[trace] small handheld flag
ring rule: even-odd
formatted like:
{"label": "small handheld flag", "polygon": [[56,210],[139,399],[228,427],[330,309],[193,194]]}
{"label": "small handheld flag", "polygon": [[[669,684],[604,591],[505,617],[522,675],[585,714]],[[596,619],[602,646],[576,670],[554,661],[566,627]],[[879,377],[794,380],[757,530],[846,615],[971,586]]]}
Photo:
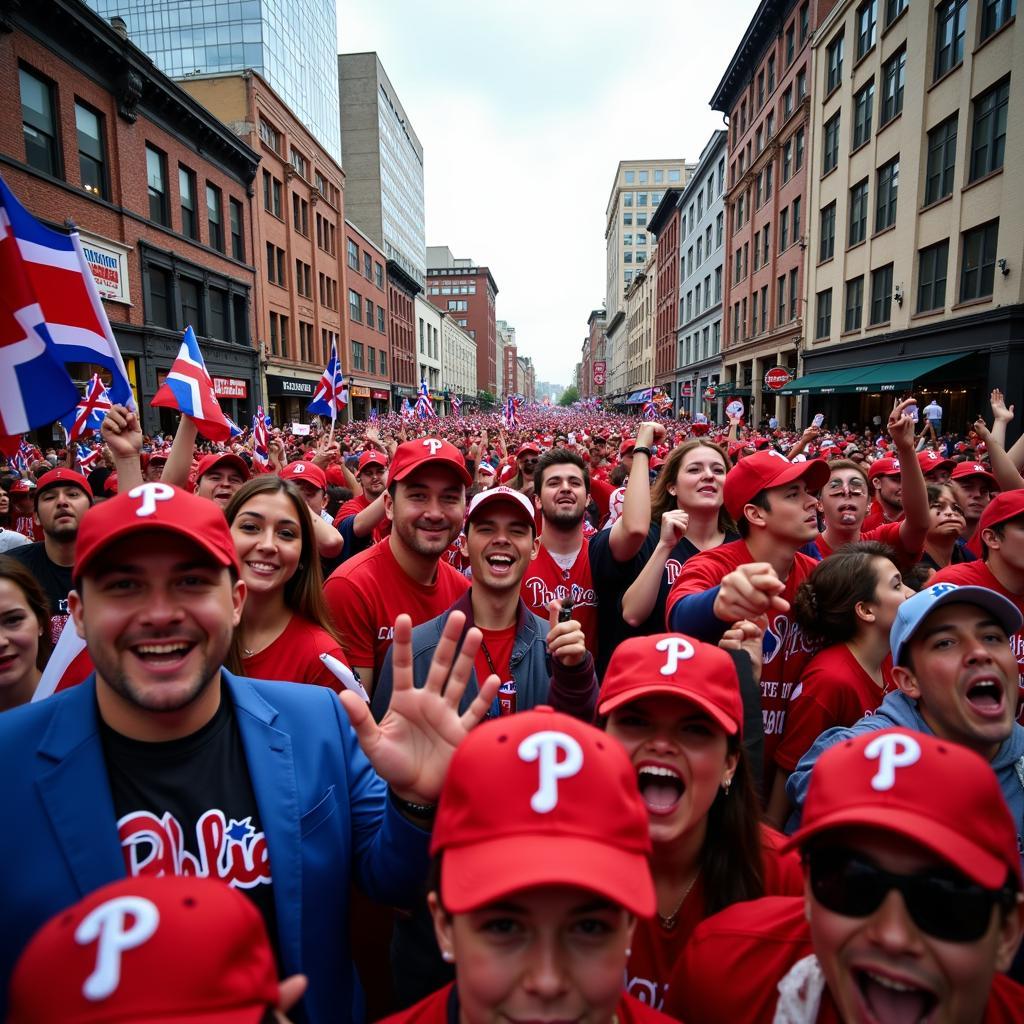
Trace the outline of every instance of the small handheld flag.
{"label": "small handheld flag", "polygon": [[104,419],[112,404],[109,393],[98,374],[94,374],[86,387],[84,396],[79,402],[75,410],[60,420],[67,431],[69,441],[75,441],[90,433],[100,431]]}
{"label": "small handheld flag", "polygon": [[348,392],[344,382],[340,361],[338,357],[336,343],[332,342],[329,360],[318,384],[313,399],[307,407],[308,411],[315,414],[330,416],[333,425],[340,410],[348,404]]}

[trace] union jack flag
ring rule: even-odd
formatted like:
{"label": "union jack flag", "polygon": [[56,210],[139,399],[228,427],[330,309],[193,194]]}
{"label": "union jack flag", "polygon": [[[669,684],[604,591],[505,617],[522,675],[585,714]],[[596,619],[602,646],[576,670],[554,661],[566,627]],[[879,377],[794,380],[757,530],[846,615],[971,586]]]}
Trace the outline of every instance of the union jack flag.
{"label": "union jack flag", "polygon": [[461,410],[462,402],[456,393],[450,391],[450,401],[452,408],[453,414],[457,416],[461,416]]}
{"label": "union jack flag", "polygon": [[79,443],[76,447],[76,462],[82,470],[91,470],[98,460],[101,454],[99,448],[90,448]]}
{"label": "union jack flag", "polygon": [[99,432],[104,419],[112,404],[109,393],[98,374],[94,374],[86,387],[84,396],[79,402],[75,410],[61,420],[67,433],[69,442],[74,441],[93,432]]}
{"label": "union jack flag", "polygon": [[26,441],[21,440],[17,450],[11,458],[11,464],[13,469],[21,475],[29,473],[29,460],[32,456],[32,446],[28,445]]}
{"label": "union jack flag", "polygon": [[262,406],[258,406],[257,411],[253,418],[252,425],[253,451],[254,461],[261,466],[266,467],[269,462],[269,449],[268,428],[271,422],[269,417],[265,415]]}
{"label": "union jack flag", "polygon": [[336,343],[332,341],[330,356],[313,399],[307,407],[309,412],[321,415],[329,415],[333,424],[336,420],[338,414],[348,403],[348,393],[337,352]]}
{"label": "union jack flag", "polygon": [[376,422],[378,419],[378,411],[375,406],[370,412],[369,418],[371,422]]}
{"label": "union jack flag", "polygon": [[414,418],[414,411],[407,398],[403,398],[400,414],[403,420],[410,420]]}
{"label": "union jack flag", "polygon": [[424,420],[429,418],[435,415],[433,407],[430,400],[428,387],[424,379],[421,379],[415,410],[419,419]]}
{"label": "union jack flag", "polygon": [[178,354],[165,380],[150,403],[154,407],[164,407],[174,409],[194,420],[199,431],[205,437],[214,441],[226,441],[234,434],[241,434],[240,430],[222,411],[214,391],[213,383],[206,369],[204,360],[192,327],[187,325]]}

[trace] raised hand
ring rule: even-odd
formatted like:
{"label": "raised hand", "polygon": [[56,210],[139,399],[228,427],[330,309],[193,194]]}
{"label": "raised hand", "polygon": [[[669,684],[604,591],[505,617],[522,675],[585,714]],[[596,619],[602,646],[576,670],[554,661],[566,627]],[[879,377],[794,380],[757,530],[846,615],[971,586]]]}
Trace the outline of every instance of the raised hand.
{"label": "raised hand", "polygon": [[645,421],[640,424],[637,430],[635,444],[644,447],[651,447],[655,444],[659,444],[665,439],[666,433],[666,428],[660,422],[654,421]]}
{"label": "raised hand", "polygon": [[680,509],[671,509],[664,512],[661,519],[659,543],[671,549],[685,536],[688,528],[689,520],[688,513]]}
{"label": "raised hand", "polygon": [[101,436],[108,448],[112,457],[129,459],[138,456],[141,450],[143,437],[137,414],[125,406],[114,404],[107,413],[101,426]]}
{"label": "raised hand", "polygon": [[1002,421],[1009,423],[1014,417],[1014,406],[1006,406],[1003,394],[1001,390],[997,388],[992,390],[990,397],[990,404],[995,421]]}
{"label": "raised hand", "polygon": [[789,604],[781,595],[786,588],[770,563],[748,563],[739,566],[723,578],[712,609],[717,619],[731,623],[746,619],[756,620],[771,610],[785,612],[789,611]]}
{"label": "raised hand", "polygon": [[912,405],[916,404],[916,398],[910,397],[895,404],[888,418],[887,429],[897,449],[908,450],[913,450],[915,443],[915,422],[906,410]]}
{"label": "raised hand", "polygon": [[457,657],[455,653],[466,619],[462,612],[451,612],[431,662],[424,687],[414,687],[412,661],[411,618],[404,614],[396,618],[392,651],[393,691],[388,710],[378,726],[367,704],[349,690],[339,695],[361,746],[378,775],[386,781],[400,798],[419,805],[436,803],[451,756],[461,741],[486,715],[501,683],[494,673],[481,685],[477,696],[461,716],[458,709],[483,635],[474,627],[467,632]]}
{"label": "raised hand", "polygon": [[567,667],[573,667],[581,664],[587,655],[586,640],[581,623],[575,619],[559,622],[558,616],[562,606],[562,600],[555,600],[548,603],[550,629],[547,638],[547,648],[550,655],[561,664]]}
{"label": "raised hand", "polygon": [[755,677],[759,680],[763,662],[763,639],[767,624],[767,618],[763,616],[754,621],[745,619],[734,623],[723,635],[718,645],[725,649],[741,650],[746,651],[751,661]]}

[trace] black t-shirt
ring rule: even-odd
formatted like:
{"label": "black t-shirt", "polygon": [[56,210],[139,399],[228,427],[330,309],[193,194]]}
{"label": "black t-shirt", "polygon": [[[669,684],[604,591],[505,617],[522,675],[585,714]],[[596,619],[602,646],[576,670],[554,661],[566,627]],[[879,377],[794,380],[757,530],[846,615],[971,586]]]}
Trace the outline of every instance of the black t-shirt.
{"label": "black t-shirt", "polygon": [[279,943],[269,855],[232,701],[225,694],[214,717],[195,733],[181,739],[163,742],[138,741],[122,736],[101,721],[101,735],[127,875],[182,875],[219,878],[243,892],[261,912],[280,968]]}
{"label": "black t-shirt", "polygon": [[10,550],[6,554],[22,563],[31,573],[43,589],[49,603],[51,618],[51,640],[55,643],[69,615],[67,597],[72,587],[72,568],[57,565],[47,555],[44,542],[40,541],[19,546]]}

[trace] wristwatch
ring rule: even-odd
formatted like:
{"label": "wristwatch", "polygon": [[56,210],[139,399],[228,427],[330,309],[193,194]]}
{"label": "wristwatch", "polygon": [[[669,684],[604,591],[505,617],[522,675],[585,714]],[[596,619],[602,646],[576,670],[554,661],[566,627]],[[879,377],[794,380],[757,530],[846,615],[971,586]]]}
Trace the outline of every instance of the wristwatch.
{"label": "wristwatch", "polygon": [[639,453],[643,453],[650,459],[652,456],[652,451],[650,447],[644,446],[636,446],[632,449],[632,453],[635,455]]}
{"label": "wristwatch", "polygon": [[396,793],[393,789],[389,787],[388,792],[390,798],[398,809],[416,818],[426,820],[432,819],[437,811],[437,804],[420,804],[405,800]]}

